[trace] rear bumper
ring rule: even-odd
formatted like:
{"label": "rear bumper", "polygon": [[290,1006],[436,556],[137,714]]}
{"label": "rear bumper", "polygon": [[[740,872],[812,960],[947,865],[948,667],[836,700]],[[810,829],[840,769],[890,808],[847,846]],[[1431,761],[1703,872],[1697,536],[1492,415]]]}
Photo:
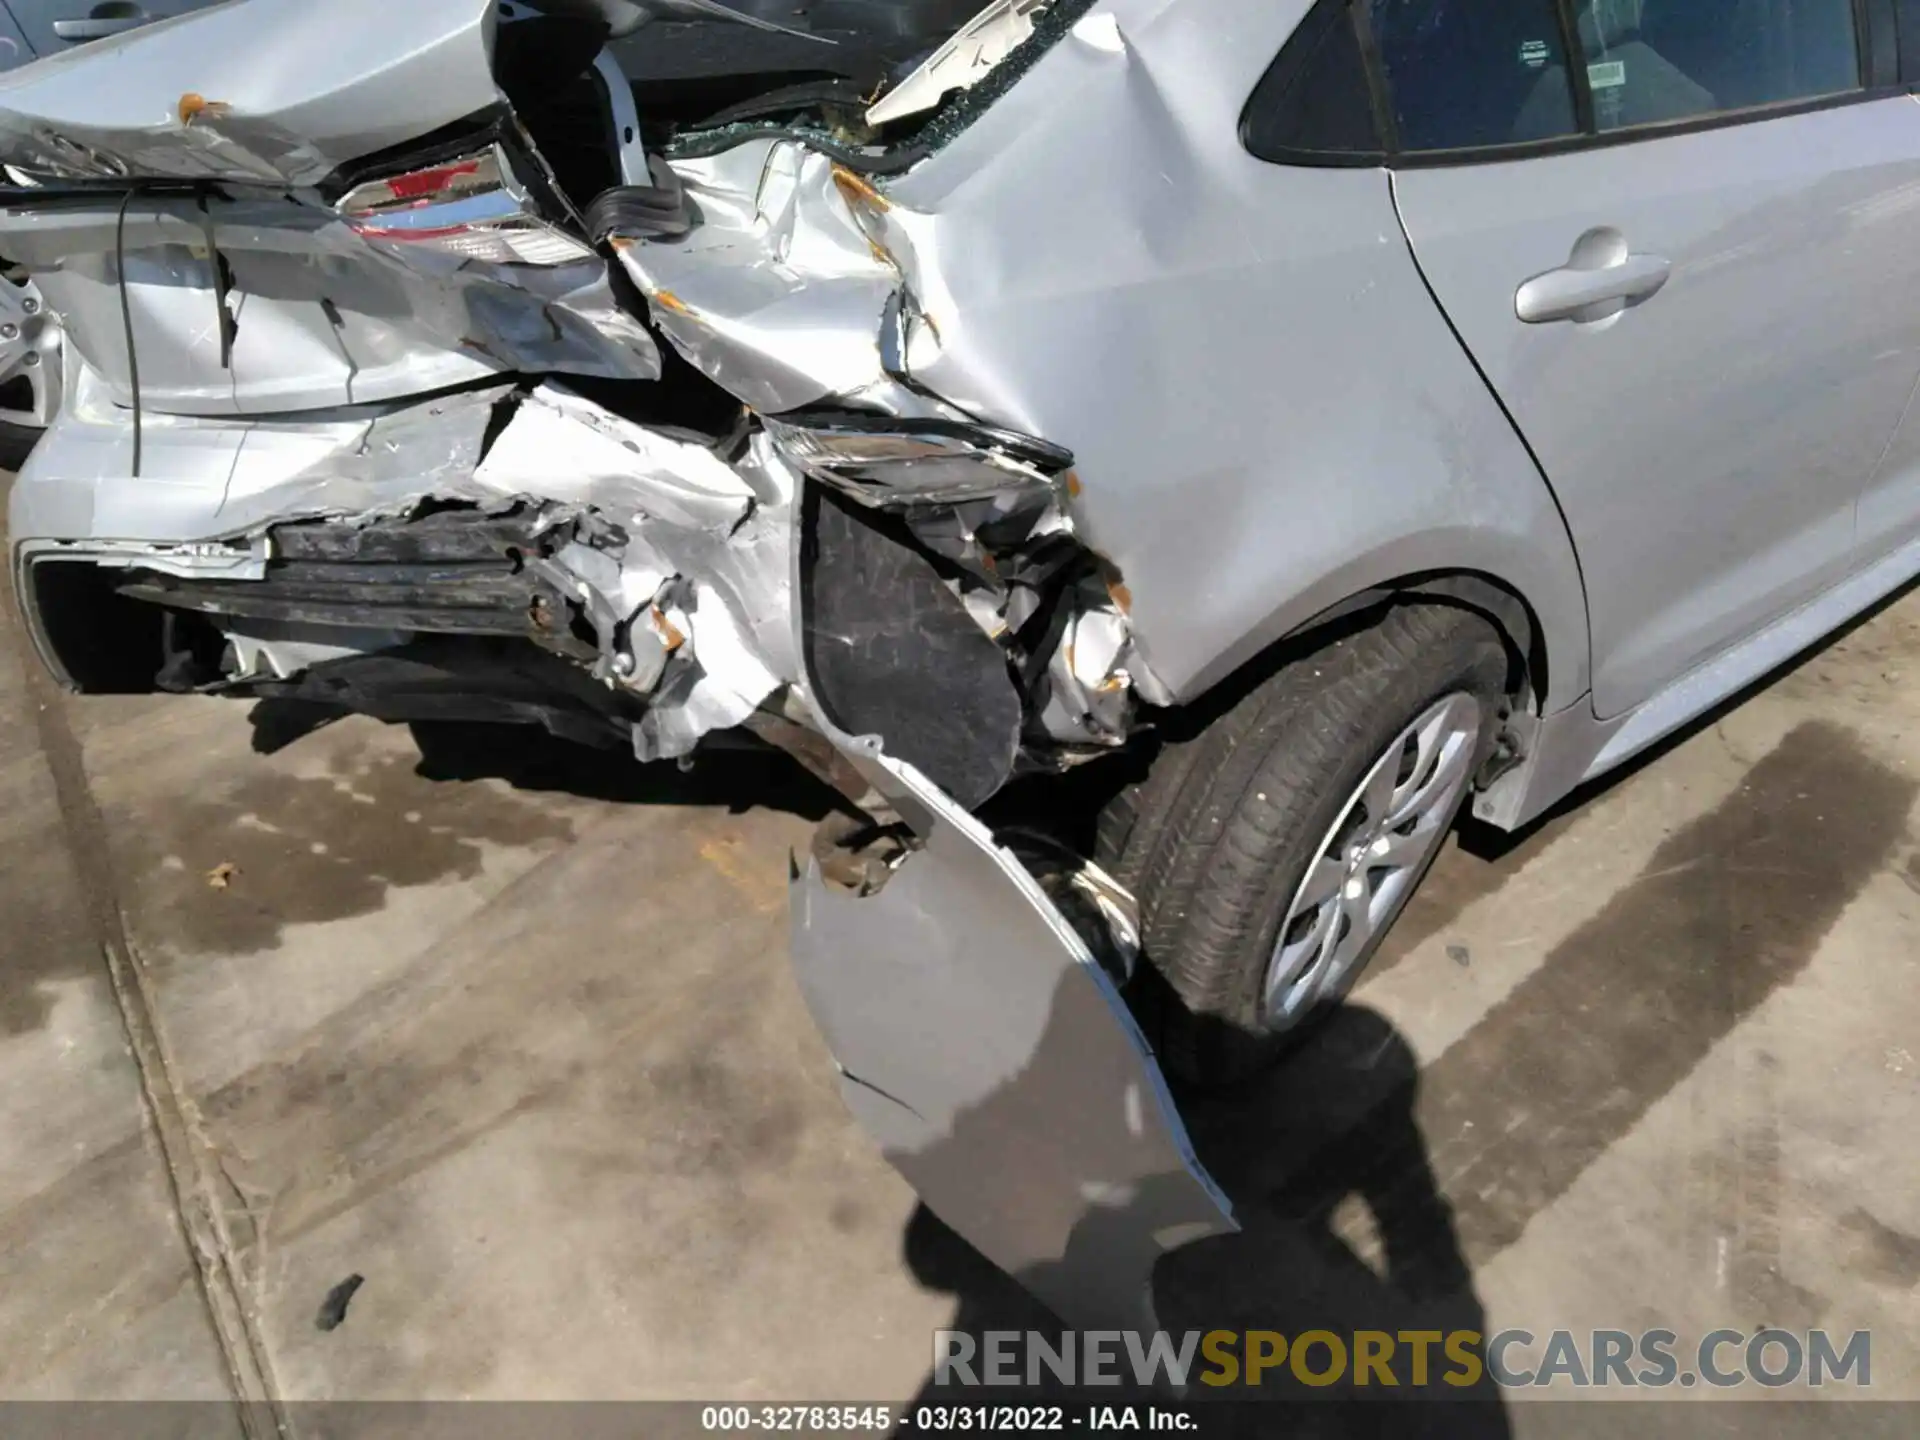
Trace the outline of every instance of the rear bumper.
{"label": "rear bumper", "polygon": [[861,897],[827,883],[817,858],[794,867],[792,951],[803,994],[837,1061],[846,1104],[932,1211],[1075,1327],[1157,1331],[1151,1276],[1161,1256],[1194,1241],[1237,1230],[1230,1203],[1197,1160],[1160,1068],[1118,990],[1083,937],[1022,863],[984,826],[910,766],[888,758],[875,743],[841,734],[816,713],[816,721],[907,821],[919,844],[876,895]]}
{"label": "rear bumper", "polygon": [[[136,482],[112,467],[114,414],[69,408],[20,478],[12,500],[15,575],[37,647],[62,679],[80,690],[173,688],[245,695],[298,695],[397,720],[456,713],[541,722],[571,738],[632,743],[643,759],[688,752],[702,736],[774,707],[818,732],[897,827],[899,849],[857,892],[832,884],[816,859],[793,868],[793,955],[802,989],[840,1067],[846,1104],[938,1216],[1077,1326],[1154,1329],[1151,1272],[1162,1253],[1234,1227],[1229,1204],[1196,1159],[1156,1061],[1087,935],[969,808],[907,757],[927,745],[911,714],[951,702],[954,675],[1006,673],[992,648],[971,672],[966,627],[951,627],[941,665],[887,690],[892,672],[865,675],[871,714],[902,715],[885,738],[842,730],[812,659],[837,647],[865,660],[911,653],[880,608],[830,604],[820,587],[873,582],[883,539],[809,497],[808,486],[756,441],[727,465],[636,425],[609,434],[606,419],[539,391],[483,446],[501,396],[485,391],[296,427],[164,418],[148,438],[149,472]],[[958,730],[926,753],[964,779],[979,772]],[[922,614],[945,593],[905,565],[891,582]],[[819,562],[820,541],[837,536],[852,568]]]}

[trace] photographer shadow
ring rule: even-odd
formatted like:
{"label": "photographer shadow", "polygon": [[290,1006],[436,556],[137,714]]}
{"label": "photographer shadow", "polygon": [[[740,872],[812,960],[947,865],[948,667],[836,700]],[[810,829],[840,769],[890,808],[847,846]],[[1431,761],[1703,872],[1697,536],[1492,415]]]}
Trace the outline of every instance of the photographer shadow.
{"label": "photographer shadow", "polygon": [[[1312,1343],[1297,1370],[1290,1352],[1251,1385],[1243,1370],[1233,1385],[1207,1382],[1220,1369],[1198,1354],[1183,1403],[1194,1407],[1206,1435],[1273,1434],[1337,1437],[1430,1435],[1490,1440],[1512,1433],[1498,1391],[1482,1367],[1448,1357],[1443,1337],[1486,1330],[1483,1308],[1414,1115],[1420,1073],[1414,1052],[1385,1018],[1362,1006],[1343,1006],[1275,1071],[1234,1092],[1178,1097],[1200,1159],[1232,1199],[1242,1231],[1177,1250],[1158,1265],[1154,1286],[1160,1324],[1177,1339],[1187,1331],[1238,1331],[1231,1353],[1245,1364],[1245,1331],[1279,1332],[1290,1346],[1311,1331],[1331,1332],[1346,1360],[1332,1383],[1316,1384],[1333,1366],[1325,1341]],[[1059,1343],[1060,1320],[921,1206],[906,1227],[904,1256],[920,1284],[957,1297],[951,1328],[977,1337],[985,1331],[1036,1331]],[[1122,1385],[1069,1387],[1051,1380],[1005,1400],[1135,1405],[1174,1398],[1137,1386],[1130,1377]],[[1388,1337],[1393,1385],[1356,1383],[1352,1340],[1358,1331]],[[930,1372],[912,1405],[978,1403],[982,1392],[938,1383]],[[1414,1347],[1401,1336],[1426,1334],[1426,1384],[1415,1384]]]}

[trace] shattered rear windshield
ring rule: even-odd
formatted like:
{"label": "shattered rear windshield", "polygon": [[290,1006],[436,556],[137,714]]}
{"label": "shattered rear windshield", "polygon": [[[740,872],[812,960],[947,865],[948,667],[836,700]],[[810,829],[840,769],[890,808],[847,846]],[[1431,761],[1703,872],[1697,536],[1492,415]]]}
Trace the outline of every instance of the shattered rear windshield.
{"label": "shattered rear windshield", "polygon": [[803,15],[769,15],[807,35],[775,33],[715,19],[657,23],[614,43],[614,55],[634,86],[637,106],[666,155],[683,159],[713,154],[759,136],[776,135],[800,139],[869,174],[898,173],[939,150],[1010,89],[1097,1],[1059,0],[1035,18],[1033,33],[971,89],[953,91],[928,114],[877,131],[865,122],[865,109],[908,75],[982,9],[976,0],[821,0]]}

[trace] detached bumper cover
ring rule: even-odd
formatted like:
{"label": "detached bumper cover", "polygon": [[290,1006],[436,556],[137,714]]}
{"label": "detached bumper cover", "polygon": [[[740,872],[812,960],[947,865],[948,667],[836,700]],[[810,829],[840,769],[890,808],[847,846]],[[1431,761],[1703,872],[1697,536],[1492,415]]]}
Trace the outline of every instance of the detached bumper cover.
{"label": "detached bumper cover", "polygon": [[1031,874],[976,821],[911,767],[884,757],[875,742],[835,734],[835,741],[907,820],[923,842],[876,895],[860,899],[825,882],[815,861],[793,876],[793,958],[805,997],[841,1068],[845,1102],[939,1218],[1076,1326],[1156,1330],[1151,1277],[1160,1256],[1196,1240],[1237,1230],[1230,1203],[1198,1162],[1155,1059],[1108,975]]}

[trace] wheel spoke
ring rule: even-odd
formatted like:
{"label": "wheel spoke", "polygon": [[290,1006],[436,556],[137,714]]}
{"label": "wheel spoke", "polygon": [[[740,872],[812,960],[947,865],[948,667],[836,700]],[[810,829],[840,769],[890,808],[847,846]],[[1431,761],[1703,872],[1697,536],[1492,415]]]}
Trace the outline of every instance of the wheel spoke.
{"label": "wheel spoke", "polygon": [[1422,817],[1423,822],[1407,834],[1392,829],[1375,841],[1369,852],[1368,866],[1394,870],[1410,868],[1421,861],[1432,844],[1430,817]]}
{"label": "wheel spoke", "polygon": [[1371,905],[1371,890],[1363,879],[1349,886],[1342,896],[1340,910],[1348,923],[1333,953],[1335,974],[1343,971],[1371,940],[1376,927]]}
{"label": "wheel spoke", "polygon": [[1366,830],[1373,833],[1385,825],[1392,809],[1403,745],[1397,745],[1380,759],[1364,783],[1361,798],[1366,810]]}
{"label": "wheel spoke", "polygon": [[[1447,803],[1464,780],[1474,752],[1476,733],[1461,733],[1443,715],[1420,737],[1421,761],[1416,767],[1414,777],[1396,792],[1393,804],[1386,818],[1386,828],[1398,829],[1418,815]],[[1436,730],[1435,744],[1429,747],[1427,736]]]}
{"label": "wheel spoke", "polygon": [[1324,953],[1331,938],[1336,932],[1341,907],[1327,903],[1320,910],[1307,934],[1296,941],[1282,947],[1270,972],[1268,984],[1269,1007],[1273,1008],[1279,997],[1303,972],[1316,966]]}
{"label": "wheel spoke", "polygon": [[47,426],[58,407],[60,334],[57,320],[48,313],[34,286],[0,276],[0,385],[25,379],[31,398],[25,406],[0,409],[0,420],[36,427]]}
{"label": "wheel spoke", "polygon": [[1293,912],[1296,916],[1308,908],[1322,905],[1337,894],[1346,877],[1344,866],[1337,860],[1323,855],[1311,867],[1294,904]]}
{"label": "wheel spoke", "polygon": [[1288,1027],[1307,1009],[1344,992],[1382,931],[1398,916],[1421,870],[1445,837],[1455,807],[1469,779],[1482,725],[1481,704],[1468,694],[1455,693],[1429,707],[1373,764],[1329,829],[1297,889],[1268,966],[1265,1010],[1274,1028]]}
{"label": "wheel spoke", "polygon": [[1297,1010],[1317,1003],[1344,978],[1367,947],[1374,932],[1369,889],[1363,880],[1348,885],[1337,906],[1327,907],[1338,918],[1329,927],[1326,941],[1316,962],[1295,984],[1290,1009]]}
{"label": "wheel spoke", "polygon": [[23,372],[31,343],[27,333],[28,319],[22,304],[23,292],[11,282],[0,279],[0,381],[11,380]]}

